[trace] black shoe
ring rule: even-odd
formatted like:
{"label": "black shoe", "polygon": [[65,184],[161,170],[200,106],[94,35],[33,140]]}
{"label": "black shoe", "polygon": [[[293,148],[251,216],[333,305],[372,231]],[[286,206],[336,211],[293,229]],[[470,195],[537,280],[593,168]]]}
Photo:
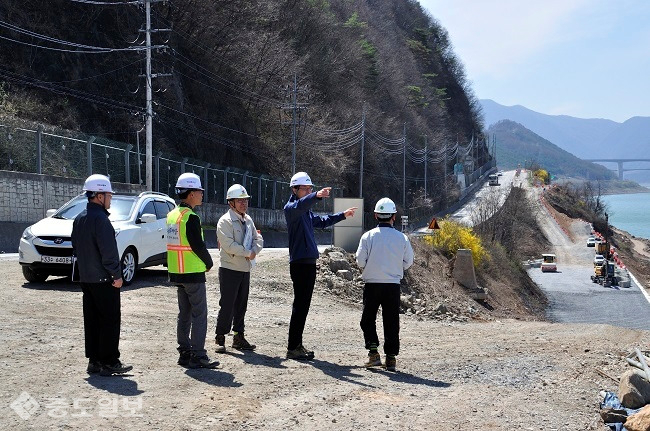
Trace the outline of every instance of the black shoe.
{"label": "black shoe", "polygon": [[184,352],[180,352],[179,357],[177,364],[184,367],[188,367],[189,365],[190,360],[191,356],[190,352],[182,351]]}
{"label": "black shoe", "polygon": [[232,346],[234,349],[241,350],[255,350],[256,346],[257,345],[251,344],[245,339],[245,338],[243,333],[238,333],[233,336],[233,341]]}
{"label": "black shoe", "polygon": [[217,334],[215,340],[215,342],[217,346],[215,350],[218,353],[224,353],[226,352],[225,343],[225,335],[221,335]]}
{"label": "black shoe", "polygon": [[102,364],[102,367],[100,371],[100,375],[105,376],[109,376],[117,374],[123,374],[134,369],[131,365],[122,364],[119,360],[117,362],[111,365],[106,364]]}
{"label": "black shoe", "polygon": [[288,350],[286,356],[287,359],[302,360],[309,360],[314,359],[314,352],[306,350],[303,345],[299,345],[296,349]]}
{"label": "black shoe", "polygon": [[100,373],[102,367],[100,362],[92,360],[89,360],[89,363],[86,371],[87,371],[88,374],[95,374]]}
{"label": "black shoe", "polygon": [[204,356],[200,357],[192,356],[190,359],[188,367],[194,369],[200,368],[213,369],[219,365],[219,361],[211,361],[208,356]]}

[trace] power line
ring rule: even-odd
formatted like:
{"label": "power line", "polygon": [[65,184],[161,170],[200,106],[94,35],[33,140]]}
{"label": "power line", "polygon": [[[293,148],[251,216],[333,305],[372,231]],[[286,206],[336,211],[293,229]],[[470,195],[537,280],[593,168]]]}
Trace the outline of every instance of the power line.
{"label": "power line", "polygon": [[84,0],[69,0],[69,1],[77,3],[89,4],[94,5],[123,5],[142,4],[143,0],[126,1],[120,2],[104,2],[100,1]]}
{"label": "power line", "polygon": [[173,108],[159,103],[156,104],[156,105],[167,109],[177,113],[194,119],[205,123],[218,128],[224,129],[229,131],[259,139],[259,136],[238,130],[227,127],[222,125],[199,117]]}
{"label": "power line", "polygon": [[143,59],[140,59],[126,65],[106,72],[96,75],[72,80],[56,81],[42,81],[40,82],[54,84],[69,83],[78,82],[93,79],[113,73],[131,66],[135,64],[143,61]]}
{"label": "power line", "polygon": [[[238,85],[214,73],[205,67],[184,56],[174,49],[172,49],[172,52],[178,61],[204,76],[230,88],[237,92],[247,95],[249,99],[257,99],[271,105],[276,105],[281,102],[276,99],[272,99],[254,92]],[[234,95],[230,94],[234,97],[239,97]]]}
{"label": "power line", "polygon": [[155,117],[157,122],[174,126],[184,131],[203,138],[240,151],[252,154],[258,153],[260,149],[253,147],[249,148],[237,142],[219,137],[207,132],[196,129],[188,129],[186,124],[179,121],[157,113]]}
{"label": "power line", "polygon": [[94,103],[100,104],[114,108],[124,110],[136,114],[142,111],[140,107],[111,99],[94,94],[72,89],[51,83],[44,82],[34,78],[22,75],[0,68],[0,76],[3,76],[5,79],[22,84],[40,88],[59,94],[69,95],[79,99]]}
{"label": "power line", "polygon": [[78,50],[73,50],[49,47],[46,46],[33,44],[6,37],[1,37],[6,40],[43,49],[77,53],[104,53],[128,51],[139,51],[145,48],[139,47],[116,48],[102,47],[80,44],[51,37],[30,31],[6,22],[0,20],[0,26],[13,31],[52,43],[79,48]]}

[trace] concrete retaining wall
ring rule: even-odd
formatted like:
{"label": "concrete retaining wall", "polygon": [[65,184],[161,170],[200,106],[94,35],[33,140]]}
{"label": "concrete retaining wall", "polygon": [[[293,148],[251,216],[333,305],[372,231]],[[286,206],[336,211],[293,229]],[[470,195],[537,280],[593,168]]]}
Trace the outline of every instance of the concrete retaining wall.
{"label": "concrete retaining wall", "polygon": [[[10,253],[17,252],[20,236],[26,227],[44,218],[48,209],[58,208],[74,197],[80,194],[84,179],[57,177],[53,176],[0,170],[0,252]],[[255,222],[257,228],[263,232],[266,247],[288,247],[285,218],[283,211],[254,208],[249,208],[249,213]],[[218,220],[228,209],[228,205],[206,203],[197,209],[204,225],[216,226]],[[131,184],[111,183],[116,193],[137,194],[144,191],[144,186]],[[331,228],[316,232],[317,244],[332,244],[332,232]],[[216,234],[213,228],[206,228],[205,236],[208,247],[216,247]]]}
{"label": "concrete retaining wall", "polygon": [[[257,228],[261,230],[286,230],[286,223],[283,210],[274,210],[255,208],[249,208],[248,213],[254,221]],[[209,203],[205,203],[196,209],[202,220],[203,224],[207,225],[216,226],[220,217],[228,211],[229,205]]]}
{"label": "concrete retaining wall", "polygon": [[[84,180],[76,178],[53,177],[53,176],[0,170],[0,223],[6,222],[23,223],[31,224],[45,217],[46,210],[53,208],[58,208],[71,199],[81,193]],[[137,194],[144,190],[143,186],[130,184],[112,183],[113,189],[119,193]]]}

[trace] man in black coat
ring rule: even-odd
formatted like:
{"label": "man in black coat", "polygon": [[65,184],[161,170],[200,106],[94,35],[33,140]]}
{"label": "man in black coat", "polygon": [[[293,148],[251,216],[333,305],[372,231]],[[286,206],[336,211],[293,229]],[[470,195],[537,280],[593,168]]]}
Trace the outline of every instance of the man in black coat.
{"label": "man in black coat", "polygon": [[120,289],[122,285],[122,273],[114,229],[108,217],[113,193],[109,179],[102,175],[95,174],[86,179],[83,190],[88,198],[87,208],[74,219],[72,234],[73,255],[76,256],[76,264],[83,293],[83,308],[86,357],[89,359],[88,374],[99,373],[104,376],[126,373],[134,367],[120,363],[119,341],[121,313],[120,308]]}

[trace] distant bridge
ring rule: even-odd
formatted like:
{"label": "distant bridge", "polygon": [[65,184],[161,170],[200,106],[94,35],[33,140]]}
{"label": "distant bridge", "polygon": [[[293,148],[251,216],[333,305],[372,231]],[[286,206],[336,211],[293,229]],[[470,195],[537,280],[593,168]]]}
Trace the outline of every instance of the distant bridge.
{"label": "distant bridge", "polygon": [[633,171],[646,170],[650,170],[650,168],[634,168],[624,169],[623,164],[629,162],[650,162],[650,159],[606,159],[584,159],[585,161],[594,162],[602,162],[617,163],[618,167],[617,172],[618,170],[618,176],[619,180],[624,180],[623,176],[624,172]]}

